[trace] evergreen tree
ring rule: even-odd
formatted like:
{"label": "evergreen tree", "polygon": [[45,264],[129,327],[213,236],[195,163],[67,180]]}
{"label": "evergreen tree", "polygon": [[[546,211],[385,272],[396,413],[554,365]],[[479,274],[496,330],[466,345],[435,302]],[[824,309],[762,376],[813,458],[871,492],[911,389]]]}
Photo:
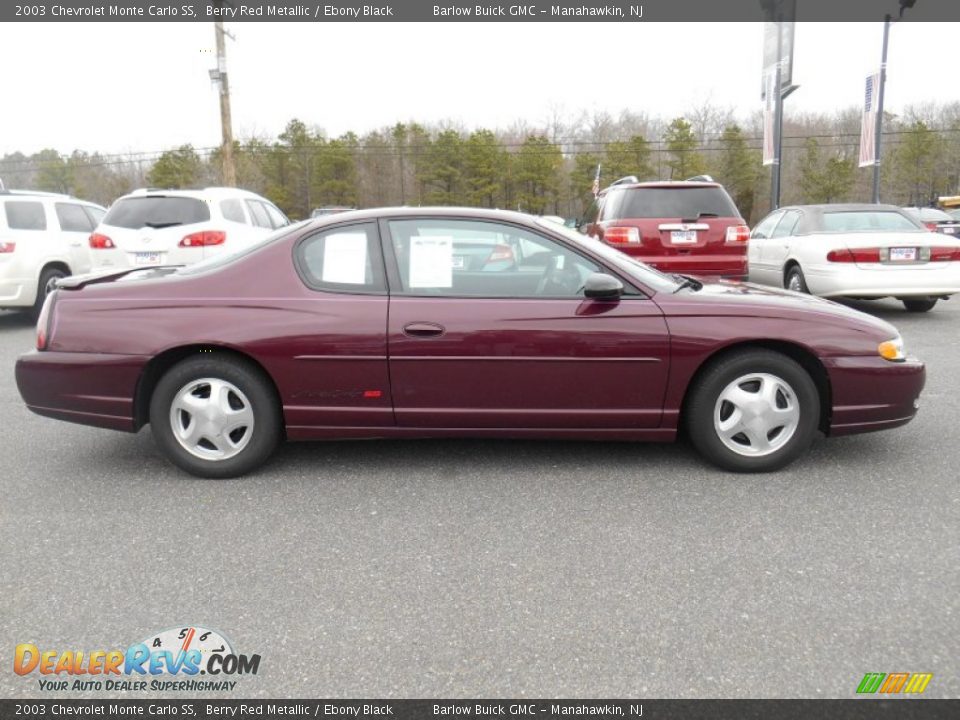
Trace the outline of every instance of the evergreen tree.
{"label": "evergreen tree", "polygon": [[684,118],[676,118],[669,125],[664,135],[664,139],[669,157],[665,164],[670,168],[670,179],[681,180],[701,174],[705,171],[705,163],[703,157],[697,150],[699,144],[690,124]]}

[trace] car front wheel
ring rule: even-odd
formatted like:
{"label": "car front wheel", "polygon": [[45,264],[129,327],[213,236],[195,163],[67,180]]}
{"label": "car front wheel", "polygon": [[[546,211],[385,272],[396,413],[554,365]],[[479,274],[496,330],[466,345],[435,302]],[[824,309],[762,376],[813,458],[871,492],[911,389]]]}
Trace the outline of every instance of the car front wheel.
{"label": "car front wheel", "polygon": [[263,464],[275,450],[281,438],[281,414],[271,386],[260,370],[251,364],[231,357],[219,357],[214,353],[207,357],[190,358],[175,365],[159,381],[153,393],[150,406],[150,419],[153,437],[167,458],[180,468],[194,475],[207,478],[230,478],[250,472]]}
{"label": "car front wheel", "polygon": [[795,361],[777,352],[758,349],[728,355],[708,367],[692,386],[685,412],[688,432],[692,443],[705,458],[724,469],[739,472],[765,472],[780,469],[794,460],[808,448],[816,433],[820,412],[820,400],[816,386],[807,371]]}

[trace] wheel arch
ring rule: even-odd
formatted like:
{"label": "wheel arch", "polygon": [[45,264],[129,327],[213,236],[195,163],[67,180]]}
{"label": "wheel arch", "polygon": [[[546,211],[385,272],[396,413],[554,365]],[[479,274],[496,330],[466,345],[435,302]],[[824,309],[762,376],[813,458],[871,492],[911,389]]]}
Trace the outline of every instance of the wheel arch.
{"label": "wheel arch", "polygon": [[811,377],[816,387],[820,401],[820,416],[818,420],[818,429],[825,434],[829,432],[832,404],[832,388],[827,370],[818,357],[806,347],[789,341],[761,339],[738,342],[718,349],[710,355],[697,367],[685,389],[678,420],[678,428],[682,429],[685,425],[686,412],[692,389],[705,372],[713,365],[729,355],[749,349],[763,349],[777,352],[796,361]]}
{"label": "wheel arch", "polygon": [[[254,367],[262,376],[270,387],[282,419],[283,408],[278,387],[272,376],[256,358],[248,353],[224,345],[195,343],[169,348],[154,356],[144,367],[139,376],[134,395],[134,427],[136,432],[149,422],[150,406],[151,397],[157,384],[164,374],[181,361],[202,354],[206,357],[218,357],[242,361]],[[285,435],[285,422],[282,428]]]}
{"label": "wheel arch", "polygon": [[782,271],[781,282],[782,287],[787,288],[787,278],[790,271],[794,267],[798,268],[802,271],[802,267],[799,261],[795,257],[790,257],[785,263]]}

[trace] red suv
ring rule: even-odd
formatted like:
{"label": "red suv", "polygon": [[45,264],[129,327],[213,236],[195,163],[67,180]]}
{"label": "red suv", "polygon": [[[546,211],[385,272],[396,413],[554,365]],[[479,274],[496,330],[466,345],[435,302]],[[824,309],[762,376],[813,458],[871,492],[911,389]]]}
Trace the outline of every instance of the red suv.
{"label": "red suv", "polygon": [[736,279],[747,279],[747,247],[750,231],[732,200],[723,187],[705,175],[689,181],[638,182],[634,177],[623,178],[601,192],[580,226],[580,230],[664,272]]}

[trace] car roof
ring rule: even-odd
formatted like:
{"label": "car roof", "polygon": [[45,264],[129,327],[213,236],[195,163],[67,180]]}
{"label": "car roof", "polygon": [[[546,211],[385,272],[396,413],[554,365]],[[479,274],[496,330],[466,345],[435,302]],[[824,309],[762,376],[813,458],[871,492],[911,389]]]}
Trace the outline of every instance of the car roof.
{"label": "car roof", "polygon": [[200,198],[213,198],[220,199],[240,196],[247,198],[266,199],[251,191],[239,188],[214,186],[214,187],[187,189],[145,188],[138,188],[123,196],[124,198],[133,197],[166,196]]}
{"label": "car roof", "polygon": [[518,223],[533,227],[537,226],[535,221],[537,216],[514,211],[468,207],[432,206],[422,207],[399,206],[393,207],[351,210],[335,214],[320,216],[310,220],[311,225],[316,226],[339,224],[346,222],[378,219],[383,218],[415,218],[428,216],[433,217],[456,218],[472,220],[486,220]]}
{"label": "car roof", "polygon": [[902,212],[902,208],[895,205],[887,204],[859,203],[827,203],[825,204],[815,204],[783,206],[772,212],[792,210],[827,212],[888,211],[893,211]]}
{"label": "car roof", "polygon": [[0,190],[0,197],[7,196],[31,196],[45,198],[53,198],[77,200],[78,199],[66,194],[42,191],[30,190],[8,189],[10,190]]}

